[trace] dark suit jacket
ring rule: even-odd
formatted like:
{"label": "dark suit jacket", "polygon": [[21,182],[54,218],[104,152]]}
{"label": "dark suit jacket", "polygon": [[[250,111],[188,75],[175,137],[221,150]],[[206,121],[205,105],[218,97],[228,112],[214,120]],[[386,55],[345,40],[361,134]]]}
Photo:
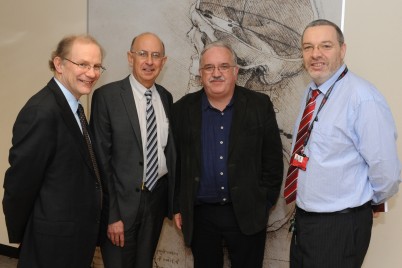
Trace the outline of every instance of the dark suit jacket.
{"label": "dark suit jacket", "polygon": [[[235,214],[242,232],[248,235],[254,234],[266,228],[270,208],[275,204],[279,194],[283,177],[282,147],[273,106],[267,95],[255,92],[236,85],[234,96],[234,110],[229,140],[228,159],[227,163],[228,169],[229,190]],[[182,229],[186,245],[190,246],[192,241],[194,208],[201,174],[201,124],[202,120],[201,111],[201,98],[203,90],[187,95],[174,104],[174,131],[177,148],[177,168],[175,202],[175,212],[182,213]]]}
{"label": "dark suit jacket", "polygon": [[45,87],[31,98],[21,110],[16,120],[13,130],[12,146],[9,157],[10,166],[5,175],[4,186],[5,190],[3,205],[10,243],[22,243],[20,255],[19,267],[83,267],[87,268],[92,261],[98,235],[101,206],[100,191],[95,174],[91,166],[90,157],[82,134],[78,124],[61,90],[53,79]]}
{"label": "dark suit jacket", "polygon": [[[121,220],[123,221],[125,229],[132,225],[137,214],[141,193],[141,186],[143,178],[144,160],[140,129],[136,106],[131,86],[129,80],[129,76],[124,79],[105,85],[95,91],[92,100],[92,110],[90,124],[94,134],[99,151],[101,172],[103,172],[105,180],[105,196],[108,202],[105,201],[106,223],[109,224]],[[174,186],[175,150],[170,125],[167,145],[165,148],[165,152],[168,170],[168,209],[168,215],[171,219],[172,214]],[[170,122],[171,107],[173,102],[172,96],[166,89],[159,85],[155,85],[161,98],[166,115]]]}

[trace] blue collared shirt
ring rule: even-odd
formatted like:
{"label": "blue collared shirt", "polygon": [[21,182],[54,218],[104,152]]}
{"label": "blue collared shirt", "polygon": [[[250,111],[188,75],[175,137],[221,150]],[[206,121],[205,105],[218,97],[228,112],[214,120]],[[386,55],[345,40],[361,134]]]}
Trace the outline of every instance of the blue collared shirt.
{"label": "blue collared shirt", "polygon": [[79,126],[82,132],[81,122],[77,113],[79,101],[74,96],[61,82],[54,77],[55,82],[57,83],[66,99],[69,105]]}
{"label": "blue collared shirt", "polygon": [[[384,202],[399,190],[401,166],[397,153],[396,140],[397,136],[395,124],[390,110],[384,98],[373,85],[349,71],[344,77],[336,83],[326,103],[318,115],[304,153],[309,157],[306,171],[299,170],[296,202],[299,207],[307,211],[316,212],[334,212],[350,207],[357,207],[371,200],[375,204]],[[322,93],[317,98],[316,107],[313,117],[314,119],[319,106],[325,94],[346,67],[344,64],[332,77],[318,88]],[[307,90],[302,100],[301,111],[295,125],[293,138],[295,139],[297,130],[309,91]],[[307,87],[314,89],[318,87],[312,83]]]}
{"label": "blue collared shirt", "polygon": [[203,203],[225,203],[230,201],[228,186],[227,163],[229,136],[232,119],[233,109],[233,99],[222,112],[212,107],[209,102],[204,91],[202,98],[202,125],[201,129],[202,167],[202,172],[197,197],[197,201]]}

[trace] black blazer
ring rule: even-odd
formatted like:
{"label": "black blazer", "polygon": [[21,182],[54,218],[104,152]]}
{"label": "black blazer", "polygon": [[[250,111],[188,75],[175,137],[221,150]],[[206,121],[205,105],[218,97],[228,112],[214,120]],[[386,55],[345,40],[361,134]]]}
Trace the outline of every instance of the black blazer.
{"label": "black blazer", "polygon": [[19,263],[19,267],[87,267],[91,264],[97,240],[101,207],[100,190],[95,174],[91,166],[90,157],[82,133],[71,109],[56,82],[52,79],[45,87],[31,98],[21,110],[14,125],[13,132],[12,146],[9,157],[10,166],[5,175],[4,186],[5,190],[3,205],[10,243],[22,243]]}
{"label": "black blazer", "polygon": [[[122,220],[124,224],[125,229],[131,226],[134,222],[138,210],[141,193],[140,189],[142,183],[144,164],[143,148],[141,138],[141,134],[135,101],[129,80],[129,76],[124,79],[105,85],[95,91],[92,98],[92,110],[90,124],[91,130],[95,137],[99,155],[100,166],[105,182],[105,213],[105,220],[107,224]],[[172,218],[174,183],[174,174],[176,154],[170,124],[169,125],[169,134],[165,152],[168,170],[168,210],[168,217]],[[155,85],[161,98],[166,115],[170,122],[171,107],[173,103],[172,95],[164,88],[159,85]]]}
{"label": "black blazer", "polygon": [[[255,92],[236,85],[234,96],[234,110],[229,140],[228,161],[227,160],[228,170],[229,190],[235,214],[242,232],[248,235],[254,234],[266,228],[270,208],[275,204],[279,194],[283,177],[282,145],[272,103],[267,95]],[[182,229],[186,245],[190,246],[192,241],[194,207],[201,173],[201,98],[203,90],[194,93],[188,94],[174,104],[174,131],[177,148],[177,168],[175,202],[175,213],[180,212],[182,216]]]}

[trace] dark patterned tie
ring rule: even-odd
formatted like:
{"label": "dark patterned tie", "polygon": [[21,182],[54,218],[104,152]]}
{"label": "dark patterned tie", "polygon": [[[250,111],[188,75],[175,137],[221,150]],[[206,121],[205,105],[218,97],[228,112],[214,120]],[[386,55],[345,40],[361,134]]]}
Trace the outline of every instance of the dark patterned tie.
{"label": "dark patterned tie", "polygon": [[145,92],[146,101],[147,99],[146,112],[146,129],[147,133],[146,148],[146,164],[147,162],[146,168],[145,185],[151,192],[156,184],[158,176],[158,159],[157,136],[157,129],[156,118],[154,110],[152,103],[152,93],[150,89]]}
{"label": "dark patterned tie", "polygon": [[[297,135],[296,140],[291,159],[293,159],[296,153],[300,154],[301,152],[308,133],[308,129],[315,109],[316,99],[320,92],[318,89],[312,90],[311,96],[307,103],[300,122]],[[290,164],[288,171],[287,176],[285,183],[284,196],[287,204],[293,202],[296,198],[297,182],[298,172],[298,168]]]}
{"label": "dark patterned tie", "polygon": [[94,171],[100,188],[101,196],[101,205],[102,203],[102,185],[101,183],[99,170],[95,156],[91,141],[89,136],[88,129],[88,125],[84,111],[84,110],[81,104],[78,105],[77,113],[79,117],[82,129],[83,136],[91,159],[92,165]]}

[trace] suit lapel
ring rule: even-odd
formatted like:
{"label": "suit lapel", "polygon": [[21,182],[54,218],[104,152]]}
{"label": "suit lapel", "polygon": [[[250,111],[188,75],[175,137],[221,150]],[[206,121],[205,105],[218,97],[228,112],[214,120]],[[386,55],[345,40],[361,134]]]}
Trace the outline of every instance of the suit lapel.
{"label": "suit lapel", "polygon": [[244,123],[247,106],[247,99],[246,97],[241,90],[241,89],[236,86],[235,88],[234,97],[234,104],[233,108],[234,108],[230,133],[229,142],[228,156],[229,158],[234,148],[240,133],[242,130],[242,126],[246,125]]}
{"label": "suit lapel", "polygon": [[48,86],[54,95],[57,103],[60,108],[61,115],[68,129],[76,142],[77,142],[79,150],[84,159],[91,171],[93,170],[88,150],[85,143],[81,130],[71,109],[64,95],[54,79],[51,79]]}
{"label": "suit lapel", "polygon": [[128,77],[122,81],[122,86],[121,95],[122,101],[124,104],[128,115],[139,146],[142,150],[142,142],[140,126],[139,122],[137,109],[136,107],[134,98],[130,82]]}
{"label": "suit lapel", "polygon": [[[189,122],[187,126],[191,128],[190,130],[192,134],[192,143],[196,145],[195,148],[195,156],[196,160],[195,162],[199,164],[202,163],[201,160],[201,139],[202,117],[202,110],[201,103],[202,95],[204,91],[202,90],[201,90],[196,93],[195,92],[194,98],[190,104],[189,103],[187,114],[186,113],[187,118],[186,122]],[[201,166],[199,166],[199,170],[201,170]],[[194,123],[189,123],[192,121]]]}
{"label": "suit lapel", "polygon": [[163,105],[166,116],[170,121],[170,110],[168,98],[159,85],[155,84],[155,86],[158,92]]}

